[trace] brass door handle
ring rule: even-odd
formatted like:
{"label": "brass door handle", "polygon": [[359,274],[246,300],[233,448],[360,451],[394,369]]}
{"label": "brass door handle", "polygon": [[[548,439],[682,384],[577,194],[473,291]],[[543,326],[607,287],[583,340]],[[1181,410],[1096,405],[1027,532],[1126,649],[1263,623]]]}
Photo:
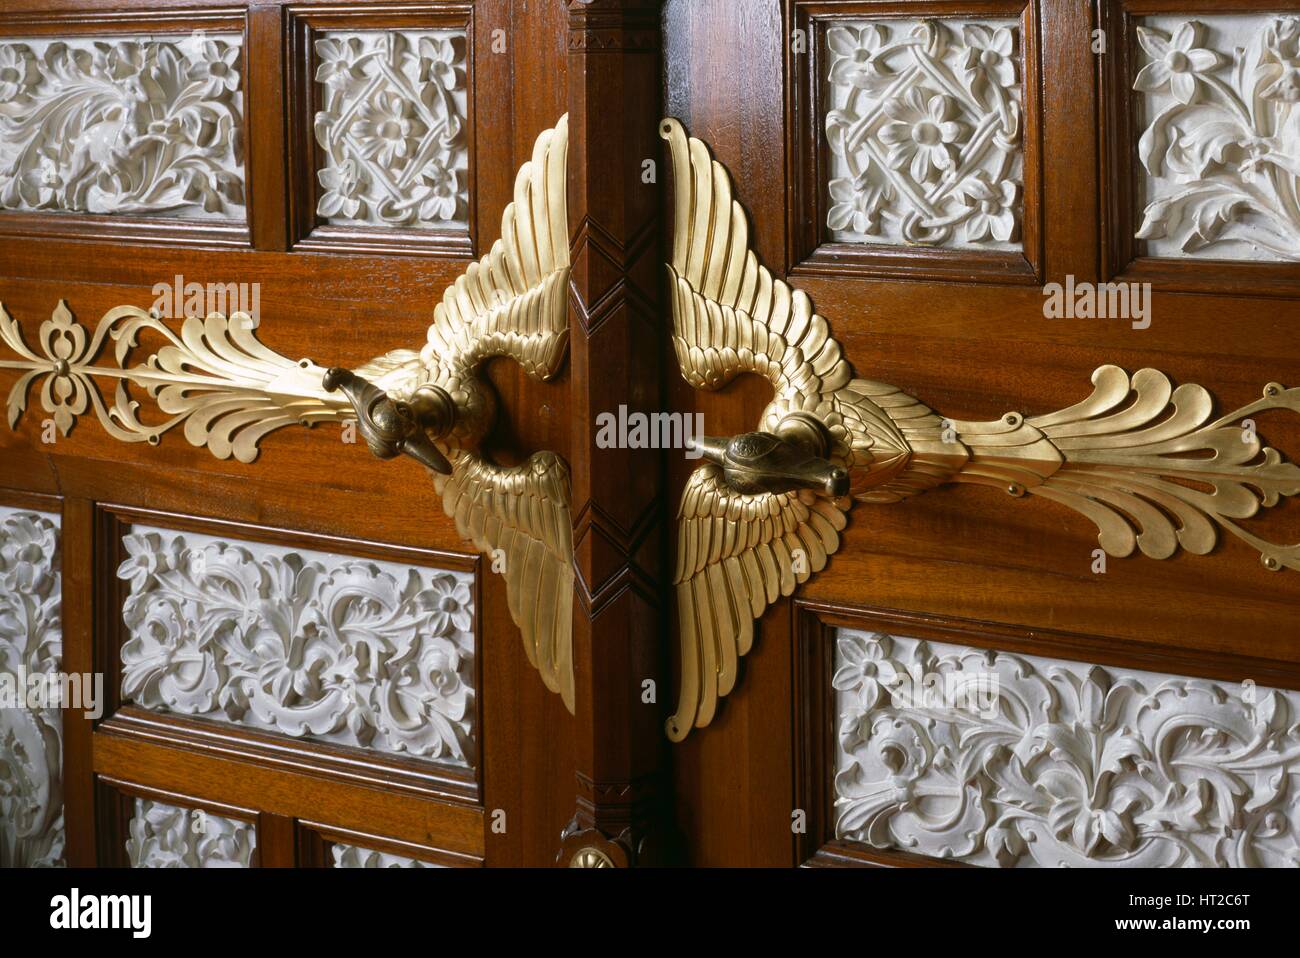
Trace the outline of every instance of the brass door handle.
{"label": "brass door handle", "polygon": [[759,431],[742,434],[729,438],[703,437],[695,443],[704,458],[722,467],[724,481],[731,490],[742,494],[783,493],[805,488],[831,498],[847,495],[849,488],[849,472],[826,458],[830,445],[830,438],[823,423],[814,416],[794,412],[783,418],[772,432]]}
{"label": "brass door handle", "polygon": [[323,378],[323,387],[328,392],[342,391],[350,401],[357,415],[358,427],[370,450],[378,459],[387,460],[405,453],[438,474],[449,475],[453,472],[451,464],[435,444],[435,440],[444,438],[455,424],[456,412],[454,403],[446,391],[434,384],[417,387],[411,402],[394,400],[368,380],[350,370],[335,367],[328,370]]}
{"label": "brass door handle", "polygon": [[[167,431],[182,425],[186,439],[220,457],[253,462],[265,435],[284,426],[354,421],[371,452],[383,460],[405,454],[434,471],[434,485],[459,533],[493,559],[493,568],[505,575],[510,612],[523,636],[526,654],[548,687],[574,709],[571,619],[574,579],[568,466],[552,451],[539,452],[517,467],[499,467],[479,449],[496,416],[496,397],[478,369],[489,357],[506,356],[518,361],[531,378],[547,381],[562,368],[568,345],[569,229],[567,215],[567,116],[554,127],[538,136],[531,160],[517,172],[513,201],[503,210],[500,240],[442,294],[421,350],[394,350],[354,370],[322,368],[305,359],[294,362],[264,346],[256,336],[257,321],[243,313],[186,318],[178,334],[155,314],[130,305],[106,312],[90,336],[62,303],[39,329],[40,353],[28,347],[18,324],[0,308],[0,343],[17,357],[0,359],[0,368],[21,372],[8,398],[9,425],[14,427],[25,408],[32,383],[44,378],[41,401],[65,436],[91,407],[104,429],[119,441],[157,444]],[[169,342],[137,365],[127,365],[140,332],[147,330]],[[149,394],[168,418],[153,424],[142,421],[128,385]],[[97,381],[115,382],[115,402],[106,405]],[[114,366],[96,362],[110,339],[115,343]]]}
{"label": "brass door handle", "polygon": [[1093,394],[1070,408],[1031,417],[1013,411],[989,423],[944,418],[914,397],[888,383],[856,378],[826,321],[815,313],[807,295],[769,274],[752,251],[745,212],[733,198],[730,174],[671,118],[660,128],[671,151],[675,208],[670,267],[675,352],[684,379],[698,389],[717,389],[744,372],[763,375],[775,389],[756,434],[700,444],[710,462],[694,471],[680,499],[676,574],[681,660],[678,709],[666,726],[674,742],[711,722],[719,703],[737,683],[739,660],[752,648],[755,622],[770,605],[824,568],[855,503],[894,503],[950,482],[988,484],[1016,498],[1040,496],[1083,514],[1098,525],[1098,543],[1108,555],[1169,558],[1181,548],[1195,555],[1210,552],[1221,529],[1257,548],[1267,570],[1300,569],[1300,544],[1272,544],[1238,522],[1300,491],[1300,469],[1263,443],[1242,420],[1274,408],[1300,412],[1300,389],[1268,383],[1261,399],[1216,419],[1210,394],[1199,385],[1174,385],[1156,369],[1130,374],[1113,365],[1093,372]]}

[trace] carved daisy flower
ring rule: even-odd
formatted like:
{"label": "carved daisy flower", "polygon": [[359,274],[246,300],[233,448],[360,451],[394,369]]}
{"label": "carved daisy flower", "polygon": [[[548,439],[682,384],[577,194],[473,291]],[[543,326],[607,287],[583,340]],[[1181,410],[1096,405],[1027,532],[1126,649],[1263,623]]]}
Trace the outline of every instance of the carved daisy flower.
{"label": "carved daisy flower", "polygon": [[354,65],[361,52],[360,42],[354,37],[345,41],[330,39],[319,39],[315,42],[314,49],[319,61],[315,75],[315,80],[335,89],[347,87],[360,77]]}
{"label": "carved daisy flower", "polygon": [[1180,26],[1171,38],[1160,31],[1139,26],[1137,31],[1140,44],[1152,60],[1138,74],[1134,82],[1134,90],[1149,93],[1169,93],[1182,104],[1191,104],[1196,97],[1198,86],[1204,76],[1220,67],[1222,60],[1218,53],[1198,46],[1202,25],[1199,21],[1188,21]]}
{"label": "carved daisy flower", "polygon": [[452,631],[469,632],[472,626],[472,600],[468,583],[450,575],[434,575],[429,587],[420,597],[422,603],[431,610],[430,624],[437,635],[446,635]]}
{"label": "carved daisy flower", "polygon": [[455,218],[459,204],[459,176],[457,171],[449,169],[436,160],[431,160],[421,172],[421,180],[428,185],[428,191],[421,203],[419,209],[420,217],[426,221],[442,220],[447,221]]}
{"label": "carved daisy flower", "polygon": [[873,235],[879,232],[881,211],[886,201],[892,197],[892,189],[887,183],[877,182],[869,168],[854,178],[837,178],[828,182],[828,192],[833,202],[827,216],[827,226],[834,231],[848,231],[863,235]]}
{"label": "carved daisy flower", "polygon": [[827,42],[833,56],[830,76],[833,83],[847,85],[875,93],[880,92],[894,80],[895,76],[887,70],[883,62],[884,46],[887,34],[880,24],[871,24],[861,28],[847,27],[835,27],[828,31]]}
{"label": "carved daisy flower", "polygon": [[225,91],[234,91],[238,89],[240,80],[238,66],[240,50],[238,46],[231,44],[219,44],[210,40],[205,42],[195,50],[190,62],[189,75],[192,80],[203,82],[208,96],[215,96]]}
{"label": "carved daisy flower", "polygon": [[971,242],[994,239],[1000,242],[1009,242],[1015,239],[1018,225],[1016,216],[1020,195],[1020,184],[1012,180],[1004,180],[995,186],[990,182],[988,172],[981,171],[964,183],[962,191],[975,209],[965,224],[966,239]]}
{"label": "carved daisy flower", "polygon": [[329,218],[342,214],[348,218],[356,218],[362,206],[366,182],[364,171],[355,159],[349,158],[318,171],[318,180],[326,192],[319,198],[317,213],[322,217]]}
{"label": "carved daisy flower", "polygon": [[1266,84],[1259,94],[1262,99],[1292,103],[1300,101],[1300,18],[1283,18],[1275,21],[1266,31],[1264,44],[1265,56],[1260,69],[1260,80]]}
{"label": "carved daisy flower", "polygon": [[1016,70],[1013,58],[1014,48],[1014,35],[1010,29],[1003,27],[993,30],[981,25],[972,24],[964,26],[963,35],[967,48],[962,65],[970,79],[986,79],[991,83],[1004,88],[1014,87],[1016,81]]}
{"label": "carved daisy flower", "polygon": [[37,82],[39,73],[35,59],[26,46],[19,44],[5,44],[0,47],[0,102],[8,102],[14,100]]}
{"label": "carved daisy flower", "polygon": [[889,99],[884,103],[884,111],[891,120],[880,129],[879,139],[890,148],[885,160],[892,168],[900,168],[910,160],[910,175],[918,182],[925,182],[954,167],[957,147],[969,128],[965,124],[950,119],[953,109],[952,100],[941,94],[934,94],[926,102],[919,88],[913,86],[904,97]]}
{"label": "carved daisy flower", "polygon": [[385,167],[393,167],[397,160],[404,159],[412,152],[415,139],[424,132],[424,126],[413,114],[412,104],[404,97],[396,93],[384,92],[362,105],[359,121],[353,128],[362,145],[361,154],[368,159],[376,159]]}
{"label": "carved daisy flower", "polygon": [[418,45],[418,73],[421,81],[430,81],[438,84],[448,91],[454,90],[459,84],[459,73],[457,66],[459,55],[456,44],[449,38],[434,38],[425,36],[420,38]]}

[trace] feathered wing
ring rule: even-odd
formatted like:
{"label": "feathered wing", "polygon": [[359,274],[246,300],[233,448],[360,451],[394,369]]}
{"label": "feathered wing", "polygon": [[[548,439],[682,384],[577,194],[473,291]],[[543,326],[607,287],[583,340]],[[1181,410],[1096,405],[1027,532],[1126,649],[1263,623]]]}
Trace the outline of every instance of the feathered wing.
{"label": "feathered wing", "polygon": [[544,381],[557,373],[568,343],[567,291],[570,266],[566,181],[567,173],[568,119],[566,114],[553,129],[545,131],[537,138],[531,161],[522,166],[515,180],[514,199],[503,212],[501,236],[488,253],[447,289],[436,308],[423,356],[428,366],[444,363],[470,370],[488,356],[505,355],[517,360],[530,376]]}
{"label": "feathered wing", "polygon": [[681,655],[678,709],[665,725],[670,740],[682,741],[693,727],[705,727],[712,721],[719,699],[732,692],[740,658],[751,650],[754,625],[766,608],[825,567],[828,558],[839,547],[839,532],[845,527],[847,506],[805,491],[776,494],[743,495],[728,489],[719,466],[709,464],[694,471],[682,496],[678,522],[678,555],[675,579],[678,602]]}
{"label": "feathered wing", "polygon": [[452,453],[453,473],[449,476],[435,475],[435,485],[442,496],[445,511],[455,522],[458,533],[496,563],[503,560],[511,616],[522,632],[529,661],[540,673],[546,688],[559,693],[571,713],[575,708],[572,642],[572,604],[573,598],[572,531],[569,506],[569,473],[564,461],[553,453],[541,451],[516,468],[500,468],[467,453]]}
{"label": "feathered wing", "polygon": [[[759,428],[773,429],[785,414],[796,411],[814,412],[830,428],[834,457],[848,465],[870,462],[874,440],[862,422],[872,412],[855,407],[861,392],[840,347],[806,295],[771,275],[750,247],[748,219],[733,195],[730,177],[701,141],[688,137],[678,121],[666,119],[660,131],[672,154],[675,218],[670,274],[675,348],[683,377],[695,388],[717,389],[742,373],[757,373],[772,383],[775,395]],[[719,699],[734,688],[739,660],[752,646],[755,620],[772,604],[822,568],[837,549],[848,506],[805,493],[744,495],[728,489],[718,466],[706,465],[693,474],[681,500],[678,522],[678,564],[675,578],[680,622],[681,668],[678,710],[667,722],[667,735],[676,742],[712,720]]]}

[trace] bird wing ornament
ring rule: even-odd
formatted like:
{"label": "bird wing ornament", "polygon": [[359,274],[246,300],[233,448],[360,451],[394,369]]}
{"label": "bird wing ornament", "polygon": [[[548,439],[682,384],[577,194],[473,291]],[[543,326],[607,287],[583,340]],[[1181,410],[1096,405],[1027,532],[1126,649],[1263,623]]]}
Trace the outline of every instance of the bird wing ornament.
{"label": "bird wing ornament", "polygon": [[951,481],[991,485],[1014,497],[1038,495],[1081,513],[1098,525],[1098,542],[1108,555],[1170,558],[1180,547],[1196,555],[1210,552],[1221,528],[1258,549],[1266,569],[1300,569],[1300,545],[1273,545],[1238,524],[1300,490],[1300,470],[1262,442],[1242,421],[1273,408],[1300,412],[1300,389],[1269,383],[1260,400],[1215,419],[1211,394],[1196,384],[1173,385],[1163,373],[1146,368],[1131,376],[1114,365],[1095,370],[1092,396],[1064,410],[1030,418],[1015,411],[989,423],[945,418],[895,386],[854,376],[839,344],[804,293],[771,276],[750,247],[748,222],[725,168],[675,120],[666,118],[660,127],[672,160],[674,223],[668,272],[672,288],[673,340],[682,376],[695,388],[715,390],[742,373],[758,373],[771,383],[775,392],[754,433],[699,441],[706,462],[692,474],[680,499],[676,575],[681,655],[678,707],[665,726],[670,739],[681,742],[693,727],[706,727],[736,683],[739,661],[754,644],[754,622],[772,604],[826,566],[854,503],[894,503]]}
{"label": "bird wing ornament", "polygon": [[[478,446],[495,419],[496,396],[478,374],[480,363],[492,356],[510,356],[535,380],[548,380],[560,371],[568,346],[567,289],[570,270],[566,194],[568,125],[566,117],[538,137],[531,160],[517,172],[513,200],[503,212],[501,239],[442,294],[421,351],[394,350],[353,370],[323,368],[305,359],[295,362],[263,346],[255,335],[256,322],[245,313],[187,318],[177,334],[153,312],[126,305],[107,312],[89,337],[62,302],[38,332],[39,351],[28,347],[18,324],[0,307],[0,340],[17,358],[0,358],[0,368],[21,371],[8,399],[9,424],[14,428],[27,403],[30,385],[43,379],[40,400],[65,435],[80,415],[92,410],[105,429],[119,441],[158,443],[164,433],[182,424],[187,440],[221,457],[253,462],[263,436],[287,425],[354,421],[373,454],[386,459],[405,453],[431,469],[445,509],[461,535],[504,566],[511,615],[523,634],[527,654],[548,688],[560,694],[571,712],[574,708],[571,626],[573,582],[569,479],[566,463],[552,452],[539,452],[518,467],[499,467],[482,456]],[[128,385],[144,390],[169,418],[151,425],[142,421]],[[168,344],[133,366],[127,361],[144,330],[163,338]],[[108,406],[95,383],[100,378],[115,381],[115,402]],[[116,365],[95,364],[111,338]]]}

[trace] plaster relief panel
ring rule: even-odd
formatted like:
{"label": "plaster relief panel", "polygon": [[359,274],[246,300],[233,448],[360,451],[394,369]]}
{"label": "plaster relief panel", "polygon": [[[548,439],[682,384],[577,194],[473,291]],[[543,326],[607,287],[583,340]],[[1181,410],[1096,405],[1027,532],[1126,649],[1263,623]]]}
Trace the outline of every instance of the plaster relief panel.
{"label": "plaster relief panel", "polygon": [[1020,250],[1023,212],[1023,95],[1019,24],[1013,20],[907,20],[883,19],[839,22],[825,30],[823,97],[828,144],[827,227],[835,242],[1003,250]]}
{"label": "plaster relief panel", "polygon": [[242,38],[239,34],[196,34],[187,36],[122,38],[0,39],[0,209],[154,216],[201,220],[245,220],[243,141]]}
{"label": "plaster relief panel", "polygon": [[468,181],[466,33],[452,30],[417,31],[377,30],[369,31],[325,31],[315,34],[316,81],[321,109],[315,116],[315,135],[321,150],[317,214],[325,223],[463,231],[468,225]]}
{"label": "plaster relief panel", "polygon": [[1159,257],[1197,257],[1245,260],[1300,260],[1300,17],[1275,14],[1213,16],[1160,15],[1141,18],[1137,27],[1137,74],[1131,79],[1141,137],[1138,147],[1139,204],[1136,236],[1146,241],[1148,254]]}
{"label": "plaster relief panel", "polygon": [[1240,867],[1300,865],[1300,693],[1097,666],[840,629],[832,682],[838,714],[837,772],[834,785],[837,837],[868,845],[988,866]]}
{"label": "plaster relief panel", "polygon": [[62,656],[60,534],[59,516],[0,506],[0,867],[48,867],[65,865],[62,777],[62,710],[48,706],[50,700],[30,697],[39,677],[59,675]]}
{"label": "plaster relief panel", "polygon": [[287,735],[421,757],[463,767],[475,763],[474,575],[136,526],[122,539],[127,556],[117,573],[130,587],[122,610],[127,634],[121,650],[123,698],[140,706],[226,721]]}
{"label": "plaster relief panel", "polygon": [[136,868],[250,868],[257,841],[256,828],[250,823],[218,816],[199,809],[183,808],[152,800],[136,799],[126,847],[130,866]]}
{"label": "plaster relief panel", "polygon": [[334,868],[408,868],[413,869],[438,868],[442,866],[392,854],[354,846],[336,843],[330,847]]}

